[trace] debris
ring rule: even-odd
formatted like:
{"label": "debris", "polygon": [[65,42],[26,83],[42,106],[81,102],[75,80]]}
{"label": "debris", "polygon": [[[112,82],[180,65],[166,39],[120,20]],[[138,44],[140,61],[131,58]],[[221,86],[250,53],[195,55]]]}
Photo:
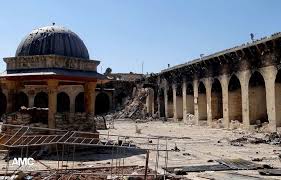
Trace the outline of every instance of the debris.
{"label": "debris", "polygon": [[253,158],[252,161],[260,162],[263,161],[264,158]]}
{"label": "debris", "polygon": [[223,122],[223,118],[219,118],[221,119],[214,119],[211,124],[211,127],[214,128],[223,128],[224,127]]}
{"label": "debris", "polygon": [[136,127],[135,132],[135,133],[140,134],[141,134],[141,130],[136,124],[135,129]]}
{"label": "debris", "polygon": [[186,122],[184,122],[188,125],[195,125],[196,123],[195,116],[193,114],[187,113],[186,116]]}
{"label": "debris", "polygon": [[153,114],[149,113],[146,113],[146,97],[147,97],[149,93],[149,89],[147,88],[138,88],[134,94],[136,95],[132,98],[127,99],[122,110],[116,112],[110,115],[112,119],[126,119],[128,118],[133,120],[137,120],[137,122],[144,119],[150,121],[151,121],[154,119],[158,118],[157,113]]}
{"label": "debris", "polygon": [[181,151],[180,150],[177,146],[176,143],[173,149],[170,150],[177,152]]}
{"label": "debris", "polygon": [[243,136],[241,137],[230,141],[230,144],[234,146],[243,146],[243,144],[248,144],[246,143],[255,144],[262,144],[260,143],[275,145],[280,145],[281,143],[281,137],[280,133],[276,132],[271,133],[267,134],[262,138],[256,137],[248,135],[249,136]]}
{"label": "debris", "polygon": [[182,171],[184,170],[180,168],[175,168],[174,170],[174,174],[177,175],[187,175],[187,172],[186,171]]}
{"label": "debris", "polygon": [[258,170],[258,171],[260,175],[271,176],[281,176],[281,169],[261,169],[263,170]]}
{"label": "debris", "polygon": [[237,170],[254,170],[262,168],[261,166],[252,162],[244,160],[245,159],[223,159],[219,160],[215,160],[220,164],[208,165],[202,165],[188,166],[176,167],[172,167],[162,168],[171,173],[172,173],[176,170],[174,169],[182,169],[182,171],[189,172],[194,172],[213,171],[218,171]]}
{"label": "debris", "polygon": [[241,123],[239,120],[231,120],[229,126],[229,127],[231,130],[238,129],[242,129],[243,127],[242,121]]}

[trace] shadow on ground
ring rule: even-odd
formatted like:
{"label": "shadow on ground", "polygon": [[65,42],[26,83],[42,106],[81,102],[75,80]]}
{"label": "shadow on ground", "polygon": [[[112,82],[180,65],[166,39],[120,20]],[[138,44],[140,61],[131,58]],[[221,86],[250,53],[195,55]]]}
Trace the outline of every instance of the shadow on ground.
{"label": "shadow on ground", "polygon": [[81,147],[77,148],[72,145],[65,145],[63,146],[61,145],[56,148],[55,146],[50,148],[45,146],[40,149],[36,148],[30,149],[25,148],[9,149],[9,155],[4,156],[3,160],[10,159],[18,158],[31,157],[37,160],[52,160],[56,161],[58,160],[63,161],[61,160],[68,161],[97,161],[115,159],[124,158],[137,155],[144,154],[147,152],[141,149],[131,148],[117,147],[111,148],[113,147]]}

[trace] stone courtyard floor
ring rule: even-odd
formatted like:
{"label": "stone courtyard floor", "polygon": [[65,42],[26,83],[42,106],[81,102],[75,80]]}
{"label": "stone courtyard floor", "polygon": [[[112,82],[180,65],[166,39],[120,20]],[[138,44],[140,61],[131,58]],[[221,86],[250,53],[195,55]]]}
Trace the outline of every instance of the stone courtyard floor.
{"label": "stone courtyard floor", "polygon": [[[251,135],[257,137],[264,137],[263,133],[252,133],[241,130],[237,130],[215,129],[202,126],[190,126],[180,122],[170,122],[152,121],[139,123],[129,120],[119,120],[114,122],[114,128],[107,130],[100,130],[99,133],[107,133],[128,136],[153,137],[167,137],[168,151],[177,147],[177,151],[169,151],[167,167],[179,166],[206,165],[218,164],[214,160],[225,159],[237,159],[239,158],[250,161],[254,159],[263,159],[254,163],[262,164],[266,164],[276,168],[281,168],[281,163],[279,155],[281,154],[281,146],[266,144],[243,144],[243,146],[234,146],[229,143],[230,140],[236,139],[246,135]],[[75,156],[81,159],[73,163],[71,160],[62,162],[67,169],[75,168],[86,168],[111,166],[112,160],[112,155],[116,155],[109,152],[95,152],[84,151]],[[215,179],[281,179],[280,177],[266,176],[260,176],[257,170],[241,170],[239,171],[212,171],[197,173],[189,173],[183,177],[190,179],[213,179],[210,177],[217,177]],[[117,162],[126,165],[135,165],[144,166],[146,153],[132,153],[122,157]],[[54,155],[54,158],[36,161],[34,166],[28,168],[33,171],[40,170],[54,169],[59,167]],[[150,151],[149,162],[149,168],[155,170],[157,151]],[[165,152],[159,153],[159,164],[158,173],[165,173],[161,167],[165,167]],[[2,174],[5,172],[7,164],[4,160],[0,160],[0,167]],[[9,170],[13,170],[12,160],[10,160]],[[113,164],[116,165],[116,160],[113,160]],[[138,133],[135,132],[138,128]],[[60,161],[60,166],[63,164]]]}

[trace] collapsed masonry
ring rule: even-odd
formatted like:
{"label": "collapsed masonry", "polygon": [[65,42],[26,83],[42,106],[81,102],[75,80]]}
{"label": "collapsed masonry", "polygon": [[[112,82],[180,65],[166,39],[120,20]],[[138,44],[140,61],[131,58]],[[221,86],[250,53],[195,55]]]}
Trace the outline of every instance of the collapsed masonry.
{"label": "collapsed masonry", "polygon": [[143,119],[152,120],[158,118],[157,113],[151,113],[148,109],[147,102],[149,98],[150,94],[150,89],[148,88],[136,88],[134,91],[132,98],[128,98],[126,102],[124,104],[122,109],[121,110],[111,114],[106,115],[105,117],[106,121],[109,121],[113,119],[130,119],[134,120]]}
{"label": "collapsed masonry", "polygon": [[[19,125],[26,125],[32,127],[48,128],[47,119],[48,121],[48,108],[28,108],[22,107],[19,111],[2,115],[1,121],[2,120],[4,124]],[[79,131],[96,132],[96,119],[97,119],[93,114],[89,113],[82,113],[78,112],[76,113],[57,113],[55,114],[56,128],[59,129],[73,131]],[[102,126],[99,122],[99,127]],[[1,129],[4,130],[8,130],[6,129]]]}

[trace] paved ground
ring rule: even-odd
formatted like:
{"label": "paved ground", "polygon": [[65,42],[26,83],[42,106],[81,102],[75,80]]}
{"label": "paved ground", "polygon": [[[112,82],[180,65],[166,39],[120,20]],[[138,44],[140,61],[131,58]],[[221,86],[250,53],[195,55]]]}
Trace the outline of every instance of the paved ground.
{"label": "paved ground", "polygon": [[[168,149],[173,149],[176,144],[180,152],[169,152],[168,159],[168,166],[195,165],[208,165],[213,164],[206,161],[213,160],[225,158],[235,159],[236,158],[241,158],[246,160],[250,160],[256,158],[263,158],[263,161],[258,163],[270,165],[274,167],[281,167],[281,162],[277,155],[281,153],[281,148],[280,146],[265,144],[244,144],[244,146],[240,147],[230,145],[229,140],[238,138],[244,135],[252,135],[256,137],[263,137],[265,134],[247,133],[241,130],[232,130],[214,129],[206,127],[188,126],[182,123],[166,122],[159,122],[136,123],[129,121],[119,121],[115,122],[115,129],[109,129],[110,133],[126,135],[141,136],[169,136],[175,138],[169,138],[168,143]],[[150,157],[150,167],[153,168],[155,161],[155,152],[152,152]],[[164,156],[165,156],[162,152],[159,163],[161,167],[165,165]],[[258,175],[258,173],[254,171],[242,171],[239,173],[245,174]],[[136,163],[144,164],[144,159],[140,157],[138,162],[138,158],[134,158]],[[187,176],[193,179],[199,179],[195,176],[199,173],[191,173]],[[136,134],[136,126],[141,130],[141,134]]]}
{"label": "paved ground", "polygon": [[[168,166],[206,165],[216,164],[213,162],[206,162],[209,160],[213,160],[226,158],[233,159],[240,158],[251,161],[254,158],[262,158],[263,161],[255,163],[266,164],[281,168],[281,162],[277,155],[281,154],[281,147],[279,146],[266,144],[244,144],[244,146],[233,146],[229,144],[229,140],[238,138],[244,135],[253,135],[257,137],[261,137],[265,134],[247,133],[241,130],[237,130],[233,131],[221,129],[214,129],[206,127],[189,126],[182,123],[153,121],[154,122],[137,123],[130,121],[121,120],[114,123],[114,129],[104,130],[99,132],[104,133],[117,134],[121,135],[146,137],[165,136],[169,137],[167,141],[168,145],[167,149],[174,149],[176,145],[179,150],[178,152],[172,151],[168,153]],[[87,167],[110,166],[112,161],[112,151],[104,150],[104,152],[97,154],[93,154],[89,151],[81,152],[76,156],[81,160],[73,162],[69,161],[67,164],[68,168],[77,167]],[[118,151],[119,157],[126,157],[118,160],[117,163],[128,165],[144,165],[146,154],[142,152],[132,152],[126,155],[122,152]],[[46,166],[53,168],[57,168],[58,164],[55,160],[41,160],[42,163],[36,162],[34,166],[26,168],[32,170],[47,169]],[[189,173],[186,177],[193,179],[207,179],[198,176],[207,175],[225,176],[224,172],[209,172],[207,173]],[[155,151],[150,152],[149,165],[150,169],[155,169],[156,155]],[[159,172],[164,172],[160,167],[165,165],[165,153],[161,152],[159,158]],[[238,171],[239,174],[262,177],[255,171]],[[6,162],[3,160],[0,161],[0,167],[4,173],[5,172]],[[11,166],[12,162],[11,159],[9,169],[16,169],[16,166]],[[136,128],[140,129],[140,133],[136,133]],[[56,159],[56,155],[53,155],[52,159]],[[112,162],[116,165],[116,159]],[[265,177],[270,178],[279,179],[275,177]],[[117,152],[115,151],[113,154],[115,156]],[[233,179],[238,179],[237,176]]]}

